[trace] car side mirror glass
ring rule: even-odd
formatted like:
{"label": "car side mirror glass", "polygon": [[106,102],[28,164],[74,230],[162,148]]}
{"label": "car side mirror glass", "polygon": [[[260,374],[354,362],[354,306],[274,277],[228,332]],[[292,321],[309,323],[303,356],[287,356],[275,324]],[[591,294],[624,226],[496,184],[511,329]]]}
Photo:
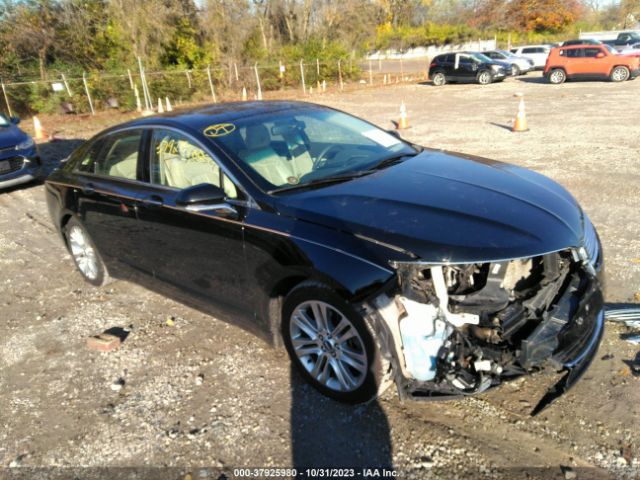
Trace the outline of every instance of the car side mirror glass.
{"label": "car side mirror glass", "polygon": [[14,116],[10,118],[11,123],[15,125],[19,124],[21,120],[19,119],[21,118],[17,117]]}
{"label": "car side mirror glass", "polygon": [[177,205],[184,206],[209,205],[218,204],[224,202],[226,196],[224,191],[220,187],[206,183],[201,184],[186,188],[180,191],[177,195],[175,200]]}

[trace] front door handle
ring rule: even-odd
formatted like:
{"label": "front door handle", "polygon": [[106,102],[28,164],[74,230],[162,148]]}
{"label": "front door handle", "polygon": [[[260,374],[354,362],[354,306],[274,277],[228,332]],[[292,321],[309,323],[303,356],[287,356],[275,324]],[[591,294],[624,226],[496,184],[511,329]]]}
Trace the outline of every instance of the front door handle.
{"label": "front door handle", "polygon": [[141,200],[142,205],[146,207],[159,207],[163,206],[164,203],[162,197],[161,197],[157,195],[151,195],[142,199]]}
{"label": "front door handle", "polygon": [[92,195],[96,193],[95,186],[93,183],[89,182],[82,187],[82,192],[86,195]]}

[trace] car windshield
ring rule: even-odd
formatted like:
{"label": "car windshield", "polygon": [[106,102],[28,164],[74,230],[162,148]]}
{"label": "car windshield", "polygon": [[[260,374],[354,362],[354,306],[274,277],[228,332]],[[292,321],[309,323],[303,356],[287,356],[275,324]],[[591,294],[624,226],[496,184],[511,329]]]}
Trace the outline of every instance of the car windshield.
{"label": "car windshield", "polygon": [[492,61],[491,59],[483,54],[476,52],[470,54],[472,57],[481,62],[491,63]]}
{"label": "car windshield", "polygon": [[[246,117],[236,121],[205,128],[204,133],[225,150],[254,181],[266,191],[280,191],[336,181],[342,181],[372,172],[417,153],[416,149],[394,135],[349,115],[332,110],[308,108]],[[222,125],[226,128],[218,129]]]}
{"label": "car windshield", "polygon": [[0,113],[0,128],[3,127],[7,127],[11,125],[11,123],[10,121],[4,114]]}
{"label": "car windshield", "polygon": [[501,50],[499,50],[496,52],[500,54],[504,57],[515,57],[516,55],[510,52]]}

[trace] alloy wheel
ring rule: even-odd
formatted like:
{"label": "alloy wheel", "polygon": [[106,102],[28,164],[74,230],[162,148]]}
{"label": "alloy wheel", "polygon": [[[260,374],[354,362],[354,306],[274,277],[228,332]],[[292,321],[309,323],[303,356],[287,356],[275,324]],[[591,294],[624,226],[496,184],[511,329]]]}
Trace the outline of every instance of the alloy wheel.
{"label": "alloy wheel", "polygon": [[616,67],[613,71],[611,77],[613,81],[618,82],[626,81],[629,75],[629,71],[626,68],[622,67]]}
{"label": "alloy wheel", "polygon": [[489,72],[485,71],[479,74],[478,80],[480,84],[485,85],[491,83],[491,75]]}
{"label": "alloy wheel", "polygon": [[73,226],[70,230],[68,236],[71,252],[80,271],[88,278],[92,280],[96,279],[98,275],[98,262],[95,250],[90,243],[84,231],[78,226]]}
{"label": "alloy wheel", "polygon": [[446,78],[445,80],[445,75],[441,73],[438,73],[434,76],[433,81],[434,85],[439,86],[441,86],[445,84]]}
{"label": "alloy wheel", "polygon": [[300,363],[311,376],[322,385],[332,390],[340,392],[351,392],[361,386],[365,379],[368,369],[368,362],[364,342],[362,338],[355,327],[347,317],[335,308],[326,303],[318,301],[306,301],[297,306],[292,313],[289,328],[293,349]]}
{"label": "alloy wheel", "polygon": [[555,84],[559,84],[564,82],[565,80],[565,73],[561,70],[554,70],[550,75],[549,80],[550,78],[551,83]]}

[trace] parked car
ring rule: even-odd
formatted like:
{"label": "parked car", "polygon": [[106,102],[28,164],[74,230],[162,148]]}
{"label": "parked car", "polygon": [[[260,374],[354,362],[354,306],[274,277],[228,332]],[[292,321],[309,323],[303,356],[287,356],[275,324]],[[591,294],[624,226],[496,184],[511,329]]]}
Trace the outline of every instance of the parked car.
{"label": "parked car", "polygon": [[535,68],[541,70],[544,68],[547,58],[552,47],[549,45],[527,45],[513,48],[510,50],[513,54],[527,58],[531,59],[534,63]]}
{"label": "parked car", "polygon": [[453,82],[478,83],[484,85],[503,80],[512,74],[511,65],[508,63],[491,59],[477,52],[460,52],[437,55],[431,62],[429,72],[429,77],[435,86],[441,86],[449,82]]}
{"label": "parked car", "polygon": [[512,75],[517,76],[525,74],[529,72],[535,68],[534,61],[528,58],[515,55],[508,51],[502,50],[495,50],[483,52],[481,53],[493,60],[497,60],[511,64]]}
{"label": "parked car", "polygon": [[91,285],[104,285],[110,277],[131,279],[209,312],[213,304],[226,305],[240,323],[287,350],[294,365],[315,388],[332,398],[351,403],[367,401],[394,379],[403,398],[443,398],[475,394],[550,363],[567,374],[541,401],[537,411],[572,386],[586,370],[598,347],[603,332],[602,253],[597,232],[572,195],[552,180],[521,167],[414,145],[365,121],[327,107],[299,102],[240,102],[140,119],[105,130],[83,145],[46,182],[46,199],[52,221],[81,274]]}
{"label": "parked car", "polygon": [[17,117],[8,117],[0,113],[0,189],[6,188],[36,180],[41,178],[42,172],[42,163],[38,154],[35,143],[31,137],[17,126],[20,121]]}
{"label": "parked car", "polygon": [[606,45],[580,45],[576,46],[554,48],[551,52],[544,70],[545,77],[553,84],[560,84],[568,79],[583,78],[602,79],[607,78],[615,82],[619,82],[636,78],[640,73],[639,58],[631,56],[619,55],[610,47]]}
{"label": "parked car", "polygon": [[618,34],[615,40],[604,40],[603,44],[604,43],[610,45],[620,51],[625,49],[634,44],[640,43],[640,32],[634,31],[629,31],[627,32],[622,32]]}

